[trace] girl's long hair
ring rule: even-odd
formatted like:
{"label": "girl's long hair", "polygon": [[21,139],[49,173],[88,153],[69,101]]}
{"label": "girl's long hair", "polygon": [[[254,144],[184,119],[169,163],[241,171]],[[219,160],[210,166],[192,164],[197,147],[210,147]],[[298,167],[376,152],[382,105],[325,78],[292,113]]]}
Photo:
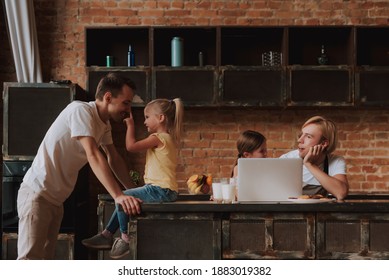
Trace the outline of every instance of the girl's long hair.
{"label": "girl's long hair", "polygon": [[251,153],[260,148],[260,147],[266,140],[265,136],[264,136],[260,133],[256,131],[251,130],[247,130],[240,134],[240,135],[237,141],[236,145],[238,152],[238,156],[232,170],[231,176],[232,176],[234,168],[238,163],[238,159],[243,157],[244,153],[246,152]]}
{"label": "girl's long hair", "polygon": [[172,100],[164,99],[157,99],[153,100],[146,105],[146,107],[153,106],[161,114],[166,115],[166,121],[167,129],[169,133],[178,145],[180,142],[183,131],[183,123],[184,107],[182,102],[180,98],[176,98]]}

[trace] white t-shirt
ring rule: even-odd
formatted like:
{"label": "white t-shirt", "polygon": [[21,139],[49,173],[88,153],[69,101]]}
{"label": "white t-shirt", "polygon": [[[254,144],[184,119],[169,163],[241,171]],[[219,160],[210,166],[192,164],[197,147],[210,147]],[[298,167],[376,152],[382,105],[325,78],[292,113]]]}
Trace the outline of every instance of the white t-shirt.
{"label": "white t-shirt", "polygon": [[87,163],[86,153],[81,144],[77,139],[78,136],[89,136],[93,137],[98,145],[108,145],[113,143],[112,138],[110,122],[105,123],[100,119],[95,102],[88,102],[74,101],[67,106],[59,115],[47,132],[39,148],[31,167],[27,172],[23,180],[24,183],[49,201],[56,205],[60,205],[69,197],[73,190],[77,179],[79,170]]}
{"label": "white t-shirt", "polygon": [[[328,170],[328,175],[333,176],[339,174],[346,174],[346,164],[344,158],[340,156],[334,155],[328,155],[328,161],[329,165]],[[304,165],[303,168],[303,186],[310,185],[321,185],[318,181],[310,172]],[[298,150],[294,150],[282,155],[280,158],[299,158],[299,155]],[[320,170],[324,170],[324,163],[319,166]]]}

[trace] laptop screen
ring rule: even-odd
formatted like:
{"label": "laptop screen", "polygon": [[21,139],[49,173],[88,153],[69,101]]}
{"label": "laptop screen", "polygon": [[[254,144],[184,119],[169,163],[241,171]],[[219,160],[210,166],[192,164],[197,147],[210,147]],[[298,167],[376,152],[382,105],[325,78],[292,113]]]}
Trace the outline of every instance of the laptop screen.
{"label": "laptop screen", "polygon": [[299,158],[294,159],[288,158],[240,158],[238,161],[238,201],[250,201],[254,202],[267,201],[288,201],[288,197],[297,197],[302,195],[303,182],[302,179],[302,173],[303,161]]}

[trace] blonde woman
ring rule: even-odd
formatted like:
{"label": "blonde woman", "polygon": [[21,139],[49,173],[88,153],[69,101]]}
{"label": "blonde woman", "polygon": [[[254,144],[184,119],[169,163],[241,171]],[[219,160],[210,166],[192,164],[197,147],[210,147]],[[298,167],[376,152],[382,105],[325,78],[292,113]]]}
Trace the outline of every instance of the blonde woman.
{"label": "blonde woman", "polygon": [[302,126],[301,133],[298,139],[298,148],[281,156],[281,158],[295,158],[299,157],[303,159],[303,181],[304,185],[303,190],[303,194],[320,194],[324,195],[331,194],[339,200],[343,199],[347,196],[349,188],[346,172],[346,164],[344,158],[333,154],[336,148],[338,142],[336,125],[332,121],[320,116],[314,116],[306,121]]}

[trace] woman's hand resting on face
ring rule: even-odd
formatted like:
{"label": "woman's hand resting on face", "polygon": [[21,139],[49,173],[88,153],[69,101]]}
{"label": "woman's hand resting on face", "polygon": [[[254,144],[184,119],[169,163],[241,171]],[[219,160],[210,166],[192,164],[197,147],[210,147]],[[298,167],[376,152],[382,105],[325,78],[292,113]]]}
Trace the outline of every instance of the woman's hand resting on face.
{"label": "woman's hand resting on face", "polygon": [[309,163],[311,164],[318,165],[323,161],[325,156],[326,156],[325,149],[326,149],[326,145],[320,144],[318,145],[316,145],[309,148],[309,151],[305,157],[304,156],[303,163],[305,164]]}

